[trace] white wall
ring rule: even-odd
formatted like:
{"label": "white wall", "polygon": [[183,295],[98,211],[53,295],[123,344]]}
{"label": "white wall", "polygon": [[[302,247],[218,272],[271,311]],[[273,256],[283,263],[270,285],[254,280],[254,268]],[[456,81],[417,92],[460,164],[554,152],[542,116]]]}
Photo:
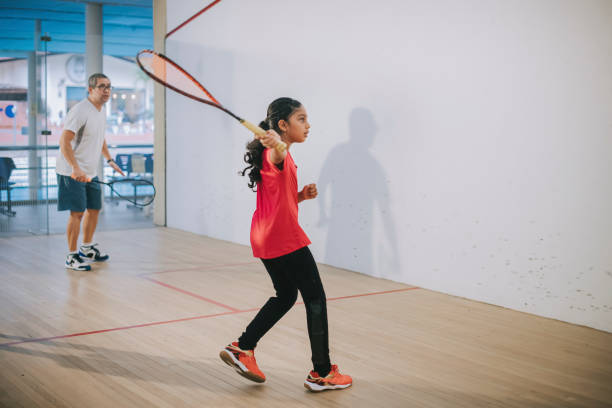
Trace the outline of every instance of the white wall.
{"label": "white wall", "polygon": [[[291,96],[302,101],[310,114],[311,134],[306,144],[292,146],[301,184],[317,181],[320,192],[318,202],[301,203],[300,217],[318,261],[353,270],[535,314],[612,331],[612,74],[612,2],[607,0],[437,1],[388,0],[379,2],[347,0],[301,2],[224,0],[167,40],[166,53],[202,81],[225,106],[255,123],[263,118],[268,103],[278,96]],[[168,194],[168,225],[247,245],[255,197],[246,187],[246,179],[236,176],[249,134],[227,115],[169,92],[167,102]],[[203,8],[201,2],[192,0],[167,10],[169,30]]]}

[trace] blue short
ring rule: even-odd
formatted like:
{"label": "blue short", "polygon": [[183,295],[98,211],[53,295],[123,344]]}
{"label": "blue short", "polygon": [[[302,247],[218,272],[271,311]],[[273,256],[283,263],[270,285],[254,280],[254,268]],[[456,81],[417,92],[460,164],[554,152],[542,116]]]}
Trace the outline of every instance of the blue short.
{"label": "blue short", "polygon": [[[85,209],[100,210],[102,205],[101,191],[101,185],[93,182],[79,182],[68,176],[57,174],[58,192],[58,211],[69,210],[75,212],[84,212]],[[92,180],[98,180],[97,176]]]}

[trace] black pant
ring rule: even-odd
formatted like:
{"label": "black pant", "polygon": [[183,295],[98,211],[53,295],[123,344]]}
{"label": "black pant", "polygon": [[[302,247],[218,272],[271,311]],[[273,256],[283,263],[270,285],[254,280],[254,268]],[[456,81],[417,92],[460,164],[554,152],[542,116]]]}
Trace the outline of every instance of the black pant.
{"label": "black pant", "polygon": [[304,247],[289,254],[273,259],[262,259],[266,269],[272,280],[277,295],[270,298],[247,327],[239,339],[239,347],[244,350],[254,349],[258,341],[289,311],[296,301],[298,289],[304,301],[306,310],[308,331],[311,347],[314,370],[324,377],[330,370],[330,364],[328,340],[328,326],[325,294],[315,261],[308,247]]}

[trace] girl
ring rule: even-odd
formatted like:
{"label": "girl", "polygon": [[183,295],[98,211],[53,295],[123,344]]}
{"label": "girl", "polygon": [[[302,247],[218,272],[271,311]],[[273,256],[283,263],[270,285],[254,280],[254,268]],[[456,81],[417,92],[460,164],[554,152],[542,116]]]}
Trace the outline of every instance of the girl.
{"label": "girl", "polygon": [[[247,171],[250,180],[249,187],[253,189],[257,186],[257,206],[253,215],[250,238],[254,256],[260,258],[272,280],[276,295],[267,301],[236,342],[231,343],[220,352],[220,358],[243,376],[255,382],[265,382],[265,376],[258,367],[254,355],[254,348],[258,342],[294,305],[299,290],[306,306],[308,332],[311,346],[313,367],[303,386],[312,391],[347,388],[352,385],[352,378],[339,372],[338,367],[330,363],[328,343],[328,327],[325,294],[315,261],[308,247],[311,242],[298,224],[298,202],[317,197],[316,184],[308,184],[298,194],[296,166],[288,149],[293,143],[301,143],[306,140],[310,127],[304,107],[297,101],[290,98],[278,98],[269,105],[266,118],[259,126],[266,131],[265,135],[248,143],[244,160],[249,165],[240,173],[244,176]],[[287,150],[281,152],[275,148],[281,140],[287,144]]]}

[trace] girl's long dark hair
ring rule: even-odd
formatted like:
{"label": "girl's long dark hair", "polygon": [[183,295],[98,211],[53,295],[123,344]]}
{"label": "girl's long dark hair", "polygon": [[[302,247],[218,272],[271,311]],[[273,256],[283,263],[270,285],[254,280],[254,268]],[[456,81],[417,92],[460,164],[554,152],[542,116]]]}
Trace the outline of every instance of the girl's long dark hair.
{"label": "girl's long dark hair", "polygon": [[[288,121],[290,116],[294,111],[302,106],[299,101],[286,97],[282,97],[275,100],[268,106],[266,118],[258,126],[265,130],[273,129],[280,134],[281,131],[277,123],[281,120]],[[248,173],[249,181],[248,185],[254,192],[256,184],[261,181],[261,176],[260,171],[262,167],[263,152],[265,148],[258,139],[254,139],[246,145],[247,151],[244,156],[244,160],[247,164],[246,168],[239,172],[242,176]]]}

